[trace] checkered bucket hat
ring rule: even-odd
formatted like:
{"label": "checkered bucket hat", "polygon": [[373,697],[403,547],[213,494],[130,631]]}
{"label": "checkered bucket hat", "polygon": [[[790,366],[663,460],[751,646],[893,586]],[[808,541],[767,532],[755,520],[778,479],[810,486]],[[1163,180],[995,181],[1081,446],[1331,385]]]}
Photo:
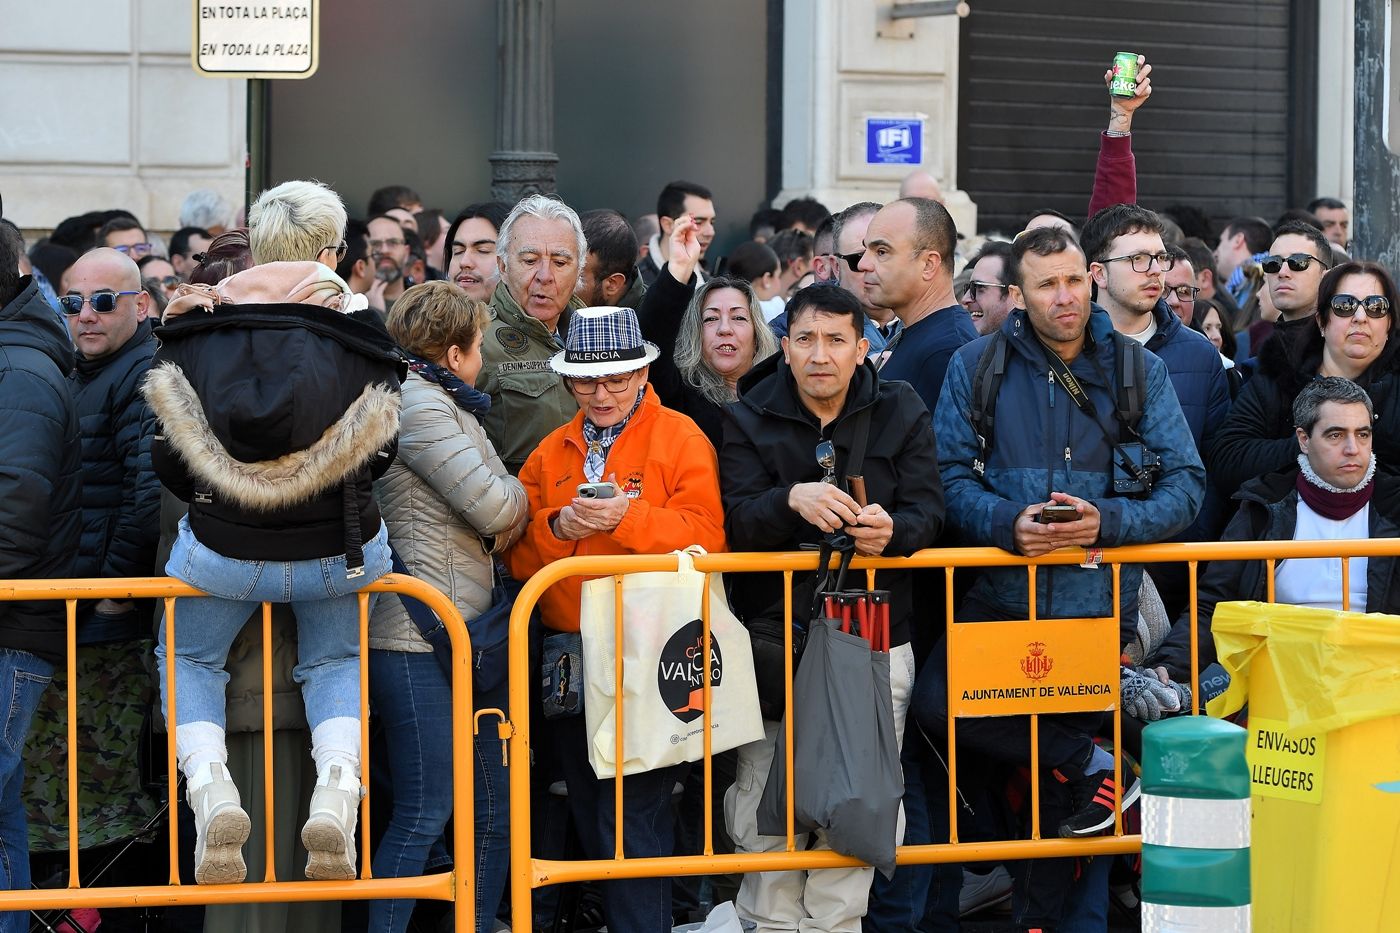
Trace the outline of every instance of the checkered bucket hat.
{"label": "checkered bucket hat", "polygon": [[593,307],[578,310],[569,318],[566,348],[551,359],[551,368],[561,375],[568,377],[592,378],[628,373],[648,365],[660,355],[659,348],[653,343],[643,340],[636,314],[632,309],[616,307]]}

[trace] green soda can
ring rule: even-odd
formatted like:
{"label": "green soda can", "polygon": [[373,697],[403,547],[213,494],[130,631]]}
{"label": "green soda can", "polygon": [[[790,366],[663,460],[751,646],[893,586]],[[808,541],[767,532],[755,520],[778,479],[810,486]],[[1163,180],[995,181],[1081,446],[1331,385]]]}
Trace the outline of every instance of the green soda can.
{"label": "green soda can", "polygon": [[1110,95],[1118,97],[1131,98],[1136,96],[1137,91],[1138,61],[1138,53],[1132,52],[1117,52],[1114,58],[1110,86]]}

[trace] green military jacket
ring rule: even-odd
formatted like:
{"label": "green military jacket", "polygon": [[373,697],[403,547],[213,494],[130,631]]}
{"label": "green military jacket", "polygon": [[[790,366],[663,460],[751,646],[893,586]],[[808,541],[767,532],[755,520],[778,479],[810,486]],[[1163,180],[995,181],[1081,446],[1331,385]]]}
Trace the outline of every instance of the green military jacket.
{"label": "green military jacket", "polygon": [[[484,420],[485,431],[510,474],[517,475],[527,458],[545,436],[577,414],[578,405],[561,378],[549,367],[549,360],[562,348],[542,323],[524,313],[501,281],[490,300],[491,318],[482,343],[483,364],[475,387],[491,396],[491,408]],[[573,297],[560,321],[559,338],[563,339],[569,313],[584,306],[580,300]]]}

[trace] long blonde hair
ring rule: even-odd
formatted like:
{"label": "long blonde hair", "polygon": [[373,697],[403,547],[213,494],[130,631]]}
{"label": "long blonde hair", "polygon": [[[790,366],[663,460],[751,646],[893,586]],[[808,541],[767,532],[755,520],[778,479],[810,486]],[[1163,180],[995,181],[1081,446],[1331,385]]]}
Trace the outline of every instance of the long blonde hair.
{"label": "long blonde hair", "polygon": [[779,345],[776,337],[766,322],[753,289],[746,280],[715,276],[698,287],[685,313],[678,333],[674,355],[675,365],[685,384],[699,391],[704,398],[718,405],[723,405],[735,400],[735,395],[726,381],[705,362],[703,352],[703,311],[710,294],[716,290],[728,288],[740,291],[748,302],[754,337],[750,368],[778,351]]}

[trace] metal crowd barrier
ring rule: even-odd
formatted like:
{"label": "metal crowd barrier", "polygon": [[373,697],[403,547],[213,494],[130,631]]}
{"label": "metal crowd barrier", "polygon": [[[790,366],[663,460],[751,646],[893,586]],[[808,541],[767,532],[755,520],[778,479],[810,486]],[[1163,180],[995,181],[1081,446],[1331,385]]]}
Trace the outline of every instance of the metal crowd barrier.
{"label": "metal crowd barrier", "polygon": [[[1400,557],[1400,538],[1344,541],[1288,541],[1161,544],[1108,549],[1067,548],[1033,560],[992,548],[928,549],[906,558],[856,558],[852,568],[867,571],[869,587],[878,569],[936,568],[945,571],[948,653],[963,652],[948,670],[949,717],[948,746],[950,841],[944,844],[900,846],[898,864],[940,863],[1083,856],[1140,852],[1142,836],[1124,833],[1120,809],[1110,835],[1075,839],[1040,837],[1039,717],[1052,699],[1055,713],[1083,711],[1112,712],[1116,785],[1122,788],[1122,724],[1118,687],[1120,677],[1118,599],[1123,564],[1185,563],[1189,571],[1192,715],[1200,714],[1196,624],[1198,572],[1202,562],[1217,560],[1264,560],[1267,564],[1267,602],[1274,602],[1274,565],[1286,559],[1342,557],[1341,603],[1349,609],[1349,559],[1357,557]],[[617,656],[614,683],[623,684],[623,574],[677,570],[674,554],[571,557],[547,566],[528,581],[517,598],[511,621],[509,706],[516,713],[508,727],[510,760],[512,929],[532,930],[532,894],[544,886],[585,881],[860,866],[862,862],[830,851],[796,849],[793,828],[794,751],[791,718],[785,719],[787,828],[786,851],[722,854],[714,852],[709,660],[711,655],[708,585],[702,604],[702,629],[707,669],[704,679],[704,818],[702,854],[656,858],[626,858],[623,847],[623,775],[614,780],[615,850],[611,860],[536,859],[531,852],[531,748],[530,691],[539,687],[529,663],[528,631],[533,607],[548,587],[568,577],[613,577]],[[1008,715],[1028,712],[1031,738],[1031,833],[1028,839],[981,842],[958,841],[956,718],[971,715]],[[987,676],[987,663],[1017,665],[1017,657],[1004,654],[1007,644],[1028,645],[1027,638],[1049,656],[1056,640],[1091,657],[1072,667],[1072,675],[1110,685],[1106,696],[1087,689],[1050,690],[1048,698],[1037,685],[1032,696],[1014,695],[1008,705],[964,703],[960,691]],[[959,569],[1025,566],[1030,597],[1025,620],[955,625],[953,575]],[[1100,619],[1037,619],[1035,575],[1039,567],[1091,564],[1112,575],[1114,614]],[[793,572],[815,570],[820,557],[810,552],[712,554],[694,557],[695,569],[708,573],[778,572],[784,576],[786,623],[791,621]],[[786,707],[792,709],[791,625],[786,625]],[[616,759],[622,762],[623,712],[620,694],[615,716]]]}
{"label": "metal crowd barrier", "polygon": [[[167,885],[83,887],[79,871],[79,789],[77,747],[77,692],[71,678],[67,697],[68,865],[67,888],[0,892],[0,911],[175,906],[181,905],[407,898],[453,902],[456,930],[473,930],[475,906],[469,870],[402,878],[371,877],[370,796],[362,800],[359,827],[362,870],[359,879],[343,881],[280,880],[276,877],[274,775],[271,603],[262,603],[263,779],[269,792],[265,794],[265,876],[241,884],[199,885],[180,881],[178,772],[173,735],[168,743],[167,822],[170,868]],[[368,646],[369,593],[394,592],[422,600],[444,621],[452,642],[454,812],[461,817],[453,821],[453,844],[459,867],[472,865],[474,780],[472,734],[482,716],[502,711],[472,709],[472,673],[467,628],[451,600],[432,586],[406,575],[389,574],[362,590],[358,598],[360,643]],[[78,599],[158,599],[164,602],[166,643],[173,658],[176,598],[204,596],[201,592],[170,578],[0,581],[0,601],[65,601],[68,670],[77,669],[76,616]],[[360,652],[362,773],[367,787],[370,762],[368,691],[368,651]],[[174,719],[175,664],[167,664],[166,685]]]}

